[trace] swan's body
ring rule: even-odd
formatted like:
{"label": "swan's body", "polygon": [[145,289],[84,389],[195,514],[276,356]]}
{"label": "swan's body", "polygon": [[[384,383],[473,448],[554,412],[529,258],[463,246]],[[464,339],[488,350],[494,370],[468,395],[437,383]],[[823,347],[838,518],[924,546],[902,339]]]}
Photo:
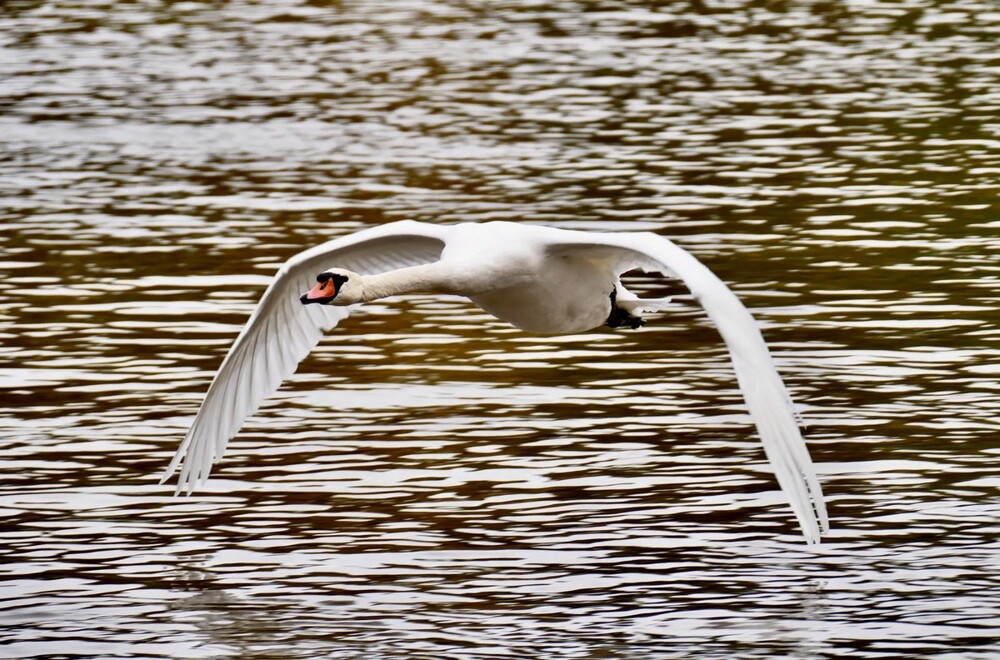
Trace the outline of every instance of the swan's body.
{"label": "swan's body", "polygon": [[510,263],[516,266],[518,274],[509,276],[503,286],[470,295],[470,299],[487,312],[525,331],[540,334],[572,334],[588,331],[603,324],[610,316],[612,305],[610,294],[614,291],[617,277],[606,264],[571,258],[545,259],[544,255],[528,254],[521,257],[512,256]]}
{"label": "swan's body", "polygon": [[[224,361],[188,433],[167,470],[165,481],[184,460],[177,491],[190,491],[207,479],[212,464],[220,459],[230,438],[321,338],[323,331],[332,328],[357,304],[406,293],[440,293],[466,296],[486,311],[525,331],[543,334],[580,333],[602,325],[638,327],[642,310],[661,308],[665,300],[641,301],[622,286],[619,275],[635,268],[680,277],[703,306],[729,348],[737,377],[767,454],[808,542],[816,542],[828,526],[823,496],[788,395],[753,318],[729,288],[693,256],[666,239],[652,233],[592,233],[502,222],[442,226],[405,221],[356,232],[300,253],[283,265]],[[320,283],[299,298],[315,279]]]}

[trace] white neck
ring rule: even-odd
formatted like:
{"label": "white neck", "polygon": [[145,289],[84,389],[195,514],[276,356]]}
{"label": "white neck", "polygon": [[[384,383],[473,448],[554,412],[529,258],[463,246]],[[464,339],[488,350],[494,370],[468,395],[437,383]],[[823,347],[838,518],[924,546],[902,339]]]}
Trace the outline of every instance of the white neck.
{"label": "white neck", "polygon": [[362,288],[362,302],[368,302],[397,295],[416,293],[454,294],[459,293],[453,270],[444,262],[439,261],[435,263],[403,268],[365,277],[361,280]]}

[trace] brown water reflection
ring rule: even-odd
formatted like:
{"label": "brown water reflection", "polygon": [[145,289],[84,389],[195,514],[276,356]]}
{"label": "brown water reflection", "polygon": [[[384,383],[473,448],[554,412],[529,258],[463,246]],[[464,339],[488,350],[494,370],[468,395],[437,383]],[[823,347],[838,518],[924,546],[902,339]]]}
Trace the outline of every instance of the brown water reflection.
{"label": "brown water reflection", "polygon": [[[137,3],[8,1],[0,5],[0,336],[2,653],[14,657],[664,657],[994,657],[1000,644],[997,332],[998,39],[1000,16],[993,2],[701,2],[664,4],[391,2]],[[695,303],[674,285],[675,308],[640,332],[537,339],[510,329],[460,300],[412,297],[356,315],[246,427],[202,496],[176,500],[155,483],[226,350],[279,262],[329,236],[405,217],[434,222],[504,219],[576,228],[651,229],[670,236],[705,260],[755,311],[808,424],[807,436],[829,498],[835,533],[818,551],[805,549],[765,465],[719,342]]]}

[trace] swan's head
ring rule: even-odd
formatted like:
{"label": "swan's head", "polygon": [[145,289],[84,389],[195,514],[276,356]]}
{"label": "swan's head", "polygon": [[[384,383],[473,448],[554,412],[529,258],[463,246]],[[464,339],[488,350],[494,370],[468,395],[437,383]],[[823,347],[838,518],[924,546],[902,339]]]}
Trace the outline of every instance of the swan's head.
{"label": "swan's head", "polygon": [[333,268],[321,273],[316,277],[317,285],[299,298],[302,304],[325,304],[345,306],[360,302],[362,298],[361,276],[356,273],[342,269]]}

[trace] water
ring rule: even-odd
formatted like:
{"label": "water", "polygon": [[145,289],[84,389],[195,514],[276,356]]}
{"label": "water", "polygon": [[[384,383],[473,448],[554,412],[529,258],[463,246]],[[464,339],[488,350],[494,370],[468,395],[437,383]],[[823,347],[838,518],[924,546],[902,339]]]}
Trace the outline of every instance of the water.
{"label": "water", "polygon": [[[765,2],[704,0],[663,4],[394,2],[140,3],[8,1],[0,5],[0,414],[2,433],[0,653],[10,657],[559,658],[1000,658],[1000,557],[997,192],[1000,175],[1000,12],[994,2]],[[677,305],[641,331],[540,339],[508,328],[459,299],[415,296],[370,307],[344,324],[244,429],[202,493],[178,500],[157,479],[196,411],[208,382],[278,263],[301,249],[359,228],[408,217],[433,222],[504,219],[583,229],[655,230],[693,251],[735,289],[757,316],[807,424],[806,435],[828,497],[834,531],[820,548],[806,548],[763,460],[720,341],[682,286],[646,279],[636,285],[648,295],[674,295]]]}

